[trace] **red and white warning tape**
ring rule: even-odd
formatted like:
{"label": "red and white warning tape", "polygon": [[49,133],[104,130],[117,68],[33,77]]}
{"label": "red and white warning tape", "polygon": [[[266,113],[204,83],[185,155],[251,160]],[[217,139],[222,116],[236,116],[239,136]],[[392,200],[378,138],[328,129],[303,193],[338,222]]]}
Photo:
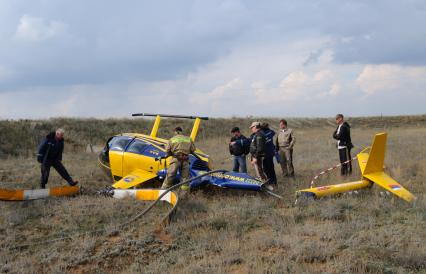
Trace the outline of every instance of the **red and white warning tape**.
{"label": "red and white warning tape", "polygon": [[354,160],[357,159],[357,156],[354,157],[342,163],[340,163],[334,166],[322,171],[315,176],[312,180],[310,186],[310,188],[313,188],[316,180],[321,176],[332,171],[337,168]]}

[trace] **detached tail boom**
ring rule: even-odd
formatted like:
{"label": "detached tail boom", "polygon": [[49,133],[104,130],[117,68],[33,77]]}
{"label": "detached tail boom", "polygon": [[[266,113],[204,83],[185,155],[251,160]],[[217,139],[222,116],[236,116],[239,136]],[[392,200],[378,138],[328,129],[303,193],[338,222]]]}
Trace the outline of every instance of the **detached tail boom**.
{"label": "detached tail boom", "polygon": [[384,161],[386,149],[387,133],[380,133],[375,135],[372,146],[369,152],[363,152],[367,150],[367,148],[357,155],[358,160],[362,175],[362,179],[360,181],[331,185],[317,187],[300,190],[296,192],[296,195],[304,194],[310,197],[320,198],[320,197],[338,194],[356,190],[368,187],[373,183],[374,183],[404,200],[408,202],[412,202],[416,200],[415,196],[388,175],[384,171]]}
{"label": "detached tail boom", "polygon": [[297,191],[297,195],[304,193],[314,197],[316,198],[320,198],[325,196],[334,195],[338,194],[357,190],[365,188],[371,185],[371,182],[367,180],[360,180],[362,181],[351,182],[339,184],[323,186],[312,188],[305,189]]}

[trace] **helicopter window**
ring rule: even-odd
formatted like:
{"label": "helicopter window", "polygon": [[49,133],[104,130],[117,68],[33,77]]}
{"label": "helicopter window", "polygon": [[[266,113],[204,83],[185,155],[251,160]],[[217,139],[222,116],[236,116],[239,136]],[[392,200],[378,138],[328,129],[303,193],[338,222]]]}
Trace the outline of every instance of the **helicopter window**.
{"label": "helicopter window", "polygon": [[115,137],[109,142],[110,150],[115,151],[124,151],[126,147],[132,139],[132,138],[124,136],[119,136],[121,137]]}
{"label": "helicopter window", "polygon": [[136,140],[130,144],[127,150],[127,152],[135,153],[138,154],[142,154],[146,147],[150,145],[149,144],[140,140]]}

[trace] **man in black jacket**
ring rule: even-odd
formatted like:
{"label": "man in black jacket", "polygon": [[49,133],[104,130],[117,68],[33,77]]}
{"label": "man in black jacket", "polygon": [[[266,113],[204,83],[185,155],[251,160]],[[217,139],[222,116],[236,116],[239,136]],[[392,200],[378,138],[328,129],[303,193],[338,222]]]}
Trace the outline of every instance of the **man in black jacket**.
{"label": "man in black jacket", "polygon": [[62,156],[64,148],[64,131],[61,129],[57,129],[56,132],[52,132],[47,135],[41,142],[38,148],[37,159],[38,162],[41,163],[41,188],[45,188],[46,184],[47,184],[50,172],[50,168],[54,167],[57,172],[61,175],[61,177],[67,181],[69,185],[73,186],[79,183],[73,180],[65,168],[62,163]]}
{"label": "man in black jacket", "polygon": [[259,122],[253,122],[250,127],[250,128],[253,133],[251,136],[250,152],[251,156],[251,162],[253,165],[255,169],[258,178],[259,178],[263,181],[264,181],[268,180],[264,172],[263,165],[263,159],[265,155],[265,137],[261,129],[261,126]]}
{"label": "man in black jacket", "polygon": [[275,131],[269,128],[269,124],[267,123],[261,123],[262,134],[263,133],[265,137],[265,155],[263,160],[263,164],[264,172],[267,177],[269,184],[276,185],[277,185],[277,179],[274,166],[274,161],[273,161],[275,154],[275,148],[274,141]]}
{"label": "man in black jacket", "polygon": [[233,155],[233,171],[236,172],[247,173],[246,159],[246,155],[249,152],[250,140],[245,137],[245,136],[241,134],[240,130],[238,127],[234,127],[230,132],[234,135],[231,139],[229,145],[229,150],[231,155]]}
{"label": "man in black jacket", "polygon": [[344,121],[344,117],[343,114],[336,114],[336,121],[337,127],[333,134],[333,138],[337,140],[337,146],[339,153],[340,163],[342,164],[341,169],[341,175],[350,175],[352,172],[352,163],[348,160],[351,160],[351,156],[350,152],[353,147],[351,140],[350,131],[350,127],[348,123]]}

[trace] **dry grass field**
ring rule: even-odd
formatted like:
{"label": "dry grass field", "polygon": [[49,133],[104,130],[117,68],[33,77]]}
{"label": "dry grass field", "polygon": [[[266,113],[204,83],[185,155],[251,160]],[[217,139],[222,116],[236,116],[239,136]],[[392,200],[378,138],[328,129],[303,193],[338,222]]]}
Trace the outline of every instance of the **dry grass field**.
{"label": "dry grass field", "polygon": [[[149,204],[131,200],[116,200],[111,198],[96,196],[95,191],[110,185],[97,165],[97,155],[85,151],[87,143],[101,146],[110,134],[133,131],[146,131],[153,122],[145,120],[95,120],[57,119],[45,121],[0,121],[0,188],[37,188],[39,183],[39,168],[32,153],[40,137],[57,126],[62,126],[68,131],[64,163],[72,175],[81,182],[85,192],[80,196],[27,202],[0,202],[0,273],[7,273],[271,273],[426,273],[426,115],[413,117],[351,118],[354,153],[370,144],[375,133],[386,131],[389,135],[386,159],[386,171],[419,198],[413,205],[382,192],[377,186],[356,195],[347,195],[315,201],[305,206],[293,207],[295,190],[309,186],[310,181],[316,173],[337,163],[338,157],[331,135],[334,129],[333,119],[290,119],[289,126],[295,128],[297,143],[295,149],[295,165],[296,175],[294,179],[283,178],[277,164],[276,169],[279,179],[279,188],[275,191],[285,198],[281,201],[261,193],[215,189],[201,190],[182,194],[175,220],[167,227],[161,228],[158,223],[170,207],[163,203],[128,227],[118,230],[117,226],[143,210]],[[212,156],[215,168],[231,168],[231,159],[227,150],[230,128],[238,124],[248,136],[248,126],[254,118],[213,119],[203,124],[196,146]],[[94,230],[105,228],[103,233],[74,236],[69,240],[47,243],[16,249],[8,248],[21,244],[32,243]],[[337,183],[359,177],[358,165],[354,163],[356,172],[349,178],[342,179],[337,172],[322,177],[317,184]],[[164,120],[160,136],[169,137],[174,120]],[[49,185],[56,186],[65,184],[53,170]],[[275,126],[279,119],[265,119]],[[178,121],[188,129],[190,122]]]}

